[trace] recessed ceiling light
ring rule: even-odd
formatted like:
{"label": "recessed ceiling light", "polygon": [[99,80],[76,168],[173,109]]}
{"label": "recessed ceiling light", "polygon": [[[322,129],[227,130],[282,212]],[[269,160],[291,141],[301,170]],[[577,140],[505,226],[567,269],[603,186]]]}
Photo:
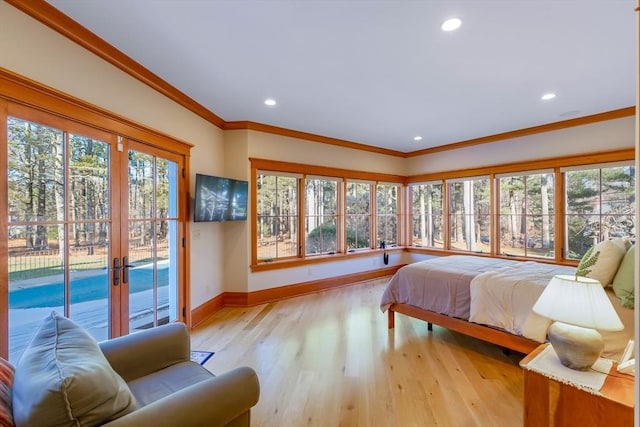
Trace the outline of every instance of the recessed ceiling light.
{"label": "recessed ceiling light", "polygon": [[264,101],[265,105],[270,106],[275,106],[276,104],[276,100],[272,98],[269,98]]}
{"label": "recessed ceiling light", "polygon": [[547,93],[541,96],[542,101],[543,100],[550,100],[556,97],[556,94],[554,93]]}
{"label": "recessed ceiling light", "polygon": [[447,20],[442,23],[441,28],[444,31],[452,31],[457,29],[461,26],[462,22],[459,18],[452,18]]}
{"label": "recessed ceiling light", "polygon": [[414,141],[421,141],[423,138],[420,136],[416,136],[412,139],[414,139]]}

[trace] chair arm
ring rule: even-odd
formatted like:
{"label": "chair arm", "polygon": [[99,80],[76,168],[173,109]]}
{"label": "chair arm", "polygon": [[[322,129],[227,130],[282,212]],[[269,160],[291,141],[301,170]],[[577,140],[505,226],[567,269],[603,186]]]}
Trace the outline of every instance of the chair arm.
{"label": "chair arm", "polygon": [[171,323],[99,343],[101,350],[115,371],[128,382],[177,363],[190,360],[190,338],[186,325],[182,323]]}
{"label": "chair arm", "polygon": [[160,425],[168,427],[190,427],[194,426],[211,427],[224,426],[252,408],[257,403],[259,396],[259,383],[257,375],[254,370],[248,367],[240,367],[215,377],[197,383],[149,404],[104,425],[108,427],[134,426],[139,427],[156,427]]}

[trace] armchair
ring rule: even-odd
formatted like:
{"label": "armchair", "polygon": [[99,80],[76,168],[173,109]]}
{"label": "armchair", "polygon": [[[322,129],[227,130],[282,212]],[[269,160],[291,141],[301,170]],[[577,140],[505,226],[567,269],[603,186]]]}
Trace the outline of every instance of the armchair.
{"label": "armchair", "polygon": [[259,383],[255,370],[243,366],[216,377],[202,366],[190,360],[190,338],[186,326],[181,323],[172,323],[122,337],[98,343],[82,328],[70,320],[53,312],[43,322],[15,367],[12,398],[9,411],[18,427],[67,426],[161,426],[244,427],[250,425],[250,409],[257,403],[259,396]]}
{"label": "armchair", "polygon": [[255,371],[248,367],[240,367],[218,376],[212,374],[202,366],[190,360],[190,338],[186,326],[180,322],[166,325],[99,343],[100,348],[112,367],[125,381],[141,407],[106,424],[107,427],[128,426],[145,427],[157,426],[160,419],[165,426],[222,426],[237,427],[250,425],[250,408],[257,403],[259,395],[259,382]]}

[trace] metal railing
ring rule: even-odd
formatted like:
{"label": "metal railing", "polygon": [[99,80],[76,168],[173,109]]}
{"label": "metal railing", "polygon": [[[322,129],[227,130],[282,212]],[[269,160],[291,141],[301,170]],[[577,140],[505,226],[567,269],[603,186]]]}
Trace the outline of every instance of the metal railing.
{"label": "metal railing", "polygon": [[[39,278],[62,273],[64,262],[59,249],[35,250],[13,254],[9,253],[8,260],[9,276],[10,280],[22,280]],[[69,268],[73,271],[104,268],[110,265],[108,247],[103,245],[88,245],[86,246],[74,246],[69,248]],[[154,258],[151,244],[134,244],[129,247],[128,256],[131,263],[150,261]],[[160,242],[157,249],[157,257],[162,260],[168,256],[169,242]]]}

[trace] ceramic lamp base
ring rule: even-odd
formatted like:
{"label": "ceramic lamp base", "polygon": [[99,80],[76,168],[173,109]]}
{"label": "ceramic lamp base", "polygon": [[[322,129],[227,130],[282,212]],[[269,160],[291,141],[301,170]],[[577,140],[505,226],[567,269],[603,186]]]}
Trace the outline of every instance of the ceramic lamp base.
{"label": "ceramic lamp base", "polygon": [[604,347],[604,343],[601,334],[593,329],[579,327],[558,322],[554,322],[550,327],[548,333],[551,344],[563,365],[573,369],[582,371],[587,370],[597,361]]}

